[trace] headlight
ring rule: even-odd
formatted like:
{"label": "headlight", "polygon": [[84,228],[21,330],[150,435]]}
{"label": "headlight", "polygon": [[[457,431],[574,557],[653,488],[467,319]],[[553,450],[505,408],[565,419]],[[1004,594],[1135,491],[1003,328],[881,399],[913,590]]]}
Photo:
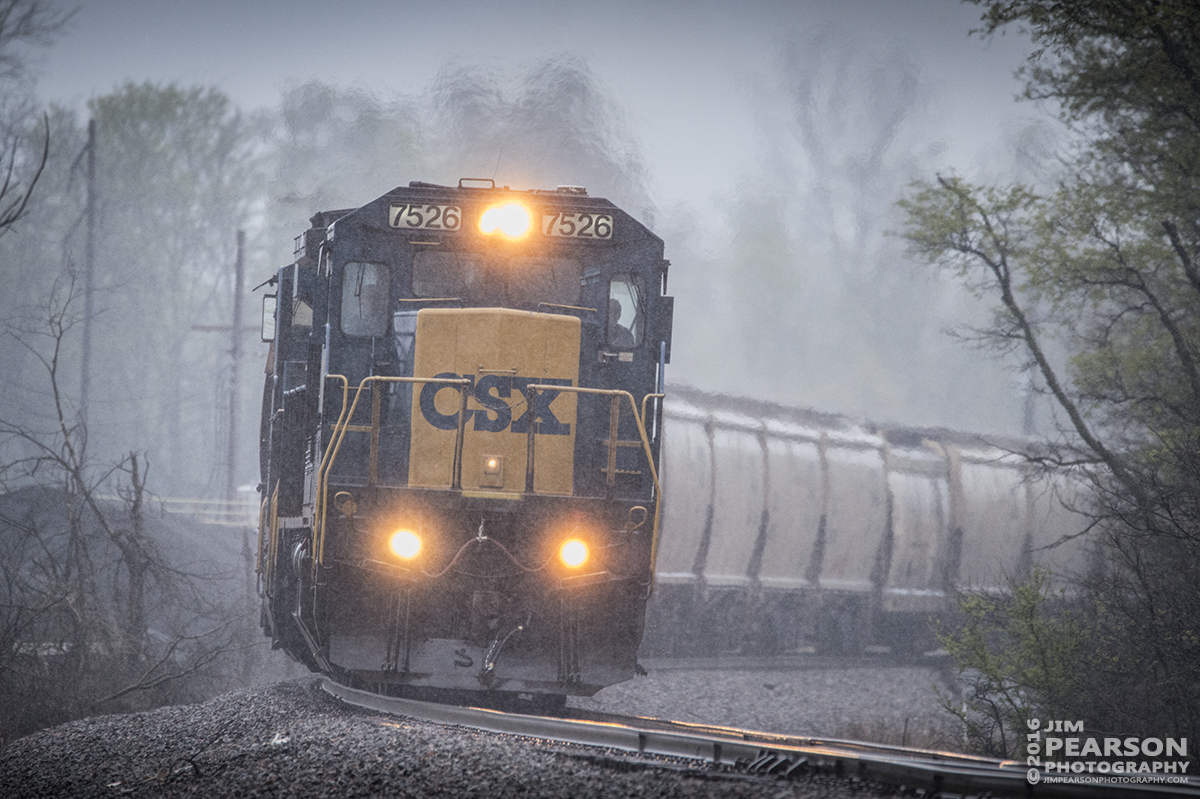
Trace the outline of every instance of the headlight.
{"label": "headlight", "polygon": [[412,560],[420,553],[422,546],[421,538],[413,531],[402,529],[394,532],[390,539],[390,548],[395,555],[405,560]]}
{"label": "headlight", "polygon": [[587,545],[582,541],[576,538],[568,540],[562,544],[559,550],[559,556],[561,561],[570,568],[579,568],[587,561],[589,554]]}
{"label": "headlight", "polygon": [[486,209],[480,219],[480,230],[486,234],[499,233],[508,239],[516,239],[524,237],[530,230],[532,221],[529,211],[521,204],[514,202],[505,204],[492,206]]}

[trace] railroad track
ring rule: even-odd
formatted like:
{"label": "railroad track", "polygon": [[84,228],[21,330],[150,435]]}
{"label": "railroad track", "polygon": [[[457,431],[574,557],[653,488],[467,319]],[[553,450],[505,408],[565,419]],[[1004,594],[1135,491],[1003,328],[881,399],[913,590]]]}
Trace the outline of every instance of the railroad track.
{"label": "railroad track", "polygon": [[940,796],[1092,797],[1097,796],[1200,796],[1200,780],[1189,776],[1186,784],[1131,784],[1111,785],[1040,782],[1032,785],[1026,764],[948,752],[841,740],[776,735],[717,726],[603,714],[567,708],[557,717],[536,716],[382,696],[342,685],[325,678],[323,689],[345,703],[394,715],[492,732],[697,762],[754,775],[797,776],[817,771],[879,783],[925,790]]}
{"label": "railroad track", "polygon": [[703,657],[639,657],[639,664],[652,673],[675,671],[716,671],[725,670],[748,671],[789,671],[826,669],[910,667],[943,668],[954,665],[950,653],[943,651],[934,651],[905,658],[896,656],[889,651],[868,651],[858,654],[827,654],[807,652],[772,655],[754,655],[732,654]]}

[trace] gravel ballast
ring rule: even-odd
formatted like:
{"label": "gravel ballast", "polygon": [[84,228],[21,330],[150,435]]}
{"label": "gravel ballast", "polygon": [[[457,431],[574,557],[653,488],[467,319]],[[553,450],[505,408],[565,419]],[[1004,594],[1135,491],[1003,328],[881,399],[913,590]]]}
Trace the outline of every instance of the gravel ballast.
{"label": "gravel ballast", "polygon": [[607,750],[537,741],[384,716],[344,706],[324,693],[313,679],[237,691],[203,704],[165,708],[138,714],[97,717],[66,724],[13,741],[0,752],[0,797],[200,796],[211,797],[275,796],[302,797],[408,796],[417,797],[779,797],[849,797],[892,793],[891,789],[814,773],[790,781],[714,770],[703,765],[639,758]]}
{"label": "gravel ballast", "polygon": [[623,715],[638,715],[788,735],[861,740],[918,747],[957,750],[961,743],[961,730],[940,706],[939,689],[944,696],[953,694],[941,669],[929,666],[887,666],[866,663],[839,667],[704,669],[658,668],[651,662],[648,675],[606,688],[591,698],[571,698],[568,703],[576,707]]}

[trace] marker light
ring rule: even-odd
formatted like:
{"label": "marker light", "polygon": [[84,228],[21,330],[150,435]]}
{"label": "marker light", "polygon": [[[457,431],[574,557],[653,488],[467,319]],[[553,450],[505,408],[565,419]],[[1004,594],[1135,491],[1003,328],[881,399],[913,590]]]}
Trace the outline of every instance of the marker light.
{"label": "marker light", "polygon": [[514,202],[506,204],[491,206],[482,215],[480,219],[480,230],[486,234],[499,233],[508,239],[517,239],[526,235],[530,230],[532,221],[529,211],[521,204]]}
{"label": "marker light", "polygon": [[419,554],[422,547],[421,539],[417,534],[409,530],[402,529],[395,532],[391,537],[390,546],[393,553],[404,560],[411,560]]}
{"label": "marker light", "polygon": [[583,565],[587,561],[589,553],[586,544],[582,541],[578,539],[569,539],[561,545],[559,552],[559,557],[565,565],[571,568],[577,568]]}

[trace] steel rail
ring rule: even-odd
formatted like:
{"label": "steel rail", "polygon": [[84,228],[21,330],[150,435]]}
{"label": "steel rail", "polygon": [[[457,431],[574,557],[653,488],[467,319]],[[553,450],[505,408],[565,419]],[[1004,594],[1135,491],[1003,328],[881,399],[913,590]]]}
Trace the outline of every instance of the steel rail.
{"label": "steel rail", "polygon": [[323,680],[323,690],[346,703],[381,712],[441,724],[462,726],[490,732],[627,751],[631,753],[695,760],[714,766],[730,766],[754,774],[785,777],[813,770],[832,772],[839,776],[948,793],[1035,797],[1093,797],[1099,795],[1200,796],[1200,781],[1189,777],[1187,784],[1099,784],[1029,783],[1025,763],[946,752],[842,740],[784,736],[716,726],[691,724],[636,717],[612,717],[611,722],[526,715],[472,707],[455,706],[380,695],[345,686],[327,678]]}

